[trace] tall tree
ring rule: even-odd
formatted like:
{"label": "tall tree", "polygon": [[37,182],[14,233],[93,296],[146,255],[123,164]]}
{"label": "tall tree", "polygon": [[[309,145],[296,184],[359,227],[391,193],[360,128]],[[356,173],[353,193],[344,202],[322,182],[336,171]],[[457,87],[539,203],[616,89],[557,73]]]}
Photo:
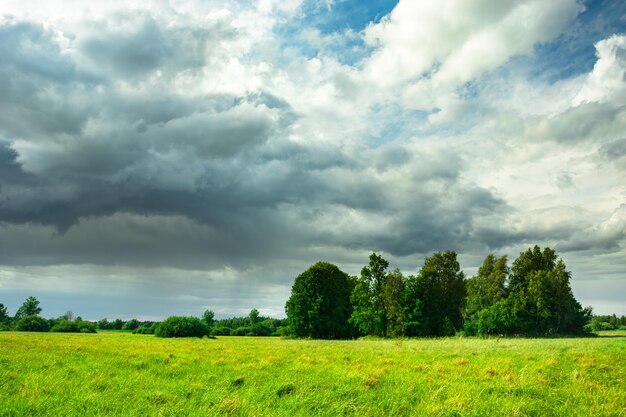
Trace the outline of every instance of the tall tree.
{"label": "tall tree", "polygon": [[[482,308],[467,322],[465,327],[470,333],[475,332],[485,334],[534,334],[581,333],[591,314],[590,309],[583,309],[573,296],[570,285],[571,273],[567,270],[564,261],[558,258],[554,250],[548,247],[542,249],[537,245],[520,254],[513,263],[506,297],[489,306],[483,303]],[[471,305],[474,310],[481,307],[474,293],[475,284],[471,284],[468,299],[468,312]]]}
{"label": "tall tree", "polygon": [[382,299],[384,308],[386,315],[386,336],[395,337],[404,336],[406,332],[405,325],[407,318],[407,309],[404,303],[405,299],[405,279],[401,271],[397,269],[386,275],[382,288]]}
{"label": "tall tree", "polygon": [[318,262],[310,267],[296,278],[292,288],[291,296],[285,305],[289,328],[294,335],[300,337],[323,338],[327,339],[352,337],[353,331],[348,321],[352,311],[350,300],[350,295],[354,287],[354,281],[344,272],[334,265],[326,262]]}
{"label": "tall tree", "polygon": [[17,311],[15,317],[19,318],[27,316],[35,316],[40,314],[42,310],[39,306],[40,303],[35,297],[31,296],[26,299],[22,305]]}
{"label": "tall tree", "polygon": [[530,274],[535,271],[552,271],[556,266],[557,256],[554,250],[548,247],[543,250],[536,244],[534,247],[522,252],[518,258],[513,263],[509,279],[508,291],[514,292],[528,287]]}
{"label": "tall tree", "polygon": [[361,275],[356,284],[351,296],[351,300],[353,307],[353,311],[349,321],[362,333],[367,335],[386,336],[387,332],[387,310],[383,297],[383,289],[387,276],[387,270],[389,263],[381,256],[373,252],[369,258],[369,265],[362,268]]}
{"label": "tall tree", "polygon": [[7,308],[1,303],[0,304],[0,323],[6,323],[8,322],[10,317],[9,317]]}
{"label": "tall tree", "polygon": [[486,308],[490,307],[505,297],[506,293],[506,280],[509,273],[506,256],[496,258],[493,254],[489,254],[485,259],[482,265],[479,269],[477,275],[467,280],[467,291],[466,318],[473,316],[476,313]]}
{"label": "tall tree", "polygon": [[259,311],[255,308],[253,308],[249,313],[248,317],[249,323],[251,326],[255,324],[260,321],[260,315]]}
{"label": "tall tree", "polygon": [[203,320],[206,324],[209,329],[213,329],[212,328],[215,322],[215,315],[213,311],[208,309],[204,311],[202,318]]}
{"label": "tall tree", "polygon": [[462,314],[464,307],[466,293],[465,278],[457,259],[457,254],[451,250],[444,252],[437,252],[426,258],[424,264],[415,278],[409,281],[408,293],[413,309],[419,309],[419,311],[413,311],[413,315],[421,318],[418,328],[418,334],[428,336],[442,336],[454,334],[455,330],[460,329],[463,322]]}

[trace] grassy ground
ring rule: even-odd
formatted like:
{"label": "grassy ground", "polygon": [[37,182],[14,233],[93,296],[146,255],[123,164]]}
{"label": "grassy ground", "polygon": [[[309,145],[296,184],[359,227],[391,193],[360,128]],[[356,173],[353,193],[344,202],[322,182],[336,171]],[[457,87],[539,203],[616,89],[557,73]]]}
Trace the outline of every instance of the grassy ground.
{"label": "grassy ground", "polygon": [[0,332],[0,416],[204,416],[208,415],[275,416],[359,416],[450,415],[485,416],[490,415],[626,416],[626,337],[619,333],[591,339],[461,339],[357,341],[321,341],[283,340],[276,338],[221,337],[217,339],[161,339],[149,336],[120,333],[79,334],[44,334]]}

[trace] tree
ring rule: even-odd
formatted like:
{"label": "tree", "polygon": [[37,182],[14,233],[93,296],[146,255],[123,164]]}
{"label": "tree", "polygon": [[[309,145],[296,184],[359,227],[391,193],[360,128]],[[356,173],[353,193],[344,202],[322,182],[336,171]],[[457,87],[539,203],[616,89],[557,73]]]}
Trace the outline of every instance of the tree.
{"label": "tree", "polygon": [[405,279],[400,270],[397,269],[387,275],[382,287],[382,301],[386,317],[386,336],[391,337],[395,337],[404,336],[406,332],[405,325],[407,318],[407,309],[404,303],[405,299]]}
{"label": "tree", "polygon": [[557,256],[554,250],[548,247],[543,250],[536,244],[532,249],[530,247],[527,251],[520,253],[519,257],[513,262],[509,279],[508,291],[513,292],[518,291],[528,287],[530,274],[534,271],[552,271],[556,266]]}
{"label": "tree", "polygon": [[9,319],[10,319],[7,308],[1,303],[0,304],[0,324],[4,323],[8,323]]}
{"label": "tree", "polygon": [[215,315],[213,311],[206,309],[208,310],[205,310],[202,317],[203,321],[204,321],[209,329],[213,328],[213,326],[215,322]]}
{"label": "tree", "polygon": [[28,315],[20,318],[15,322],[15,330],[21,331],[42,332],[47,332],[49,329],[49,322],[45,319],[39,316],[35,315]]}
{"label": "tree", "polygon": [[195,317],[190,317],[170,316],[156,327],[155,334],[158,337],[202,337],[209,334],[209,329],[203,321]]}
{"label": "tree", "polygon": [[407,290],[409,300],[413,300],[412,305],[420,309],[412,314],[421,318],[417,326],[418,335],[431,336],[444,336],[451,335],[463,325],[463,319],[462,314],[464,307],[466,292],[465,278],[458,262],[456,253],[452,251],[436,252],[431,257],[427,257],[417,277],[409,281]]}
{"label": "tree", "polygon": [[370,335],[383,336],[387,336],[387,307],[384,302],[383,289],[387,276],[387,270],[389,263],[381,256],[373,252],[369,258],[369,265],[362,268],[361,274],[351,295],[351,302],[353,307],[353,311],[349,321],[364,334]]}
{"label": "tree", "polygon": [[260,314],[258,310],[256,309],[252,309],[249,314],[248,317],[250,326],[254,325],[255,324],[260,321]]}
{"label": "tree", "polygon": [[40,314],[42,310],[39,306],[40,302],[34,297],[30,295],[24,302],[20,308],[16,312],[15,318],[20,318],[28,316],[36,316]]}
{"label": "tree", "polygon": [[[474,313],[466,323],[465,329],[468,333],[491,334],[571,334],[582,333],[591,313],[591,309],[584,309],[574,298],[570,285],[571,273],[567,270],[564,261],[558,258],[554,250],[548,247],[542,249],[537,245],[520,254],[513,263],[506,295],[491,305],[489,303],[494,300],[487,294],[476,290],[478,281],[468,284],[468,312],[473,309]],[[501,276],[496,280],[499,287]],[[501,293],[501,288],[498,288],[497,294]],[[492,273],[498,269],[494,267]]]}
{"label": "tree", "polygon": [[296,277],[295,281],[292,287],[291,295],[286,304],[286,312],[289,326],[292,334],[298,337],[323,338],[327,339],[351,337],[353,333],[351,327],[348,322],[352,309],[350,302],[350,295],[354,286],[353,280],[336,266],[326,262],[318,262]]}
{"label": "tree", "polygon": [[138,320],[133,318],[125,322],[122,328],[122,330],[132,330],[130,331],[137,329],[140,325],[141,324]]}
{"label": "tree", "polygon": [[485,259],[482,266],[478,269],[478,274],[467,281],[467,291],[466,318],[470,318],[478,312],[493,305],[506,296],[506,289],[505,285],[509,270],[506,256],[496,258],[493,254],[489,254]]}

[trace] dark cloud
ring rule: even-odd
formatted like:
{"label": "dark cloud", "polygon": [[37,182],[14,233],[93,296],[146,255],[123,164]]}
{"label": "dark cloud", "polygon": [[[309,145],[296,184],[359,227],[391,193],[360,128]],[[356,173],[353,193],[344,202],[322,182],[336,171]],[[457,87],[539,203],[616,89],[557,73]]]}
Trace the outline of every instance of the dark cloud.
{"label": "dark cloud", "polygon": [[[118,297],[120,287],[130,296],[109,309],[94,307],[92,315],[134,315],[121,304],[133,300],[145,314],[160,318],[167,299],[178,312],[192,314],[209,306],[227,311],[272,305],[272,314],[279,314],[293,277],[310,263],[325,258],[356,274],[373,249],[415,271],[431,251],[450,249],[465,253],[474,262],[489,251],[502,251],[538,242],[561,242],[560,251],[617,251],[623,243],[623,209],[601,225],[592,226],[578,213],[561,220],[558,207],[543,211],[512,204],[480,178],[481,158],[503,158],[498,164],[511,162],[500,151],[478,157],[474,154],[500,144],[513,152],[517,144],[503,137],[511,131],[498,126],[481,144],[460,138],[468,123],[455,121],[455,129],[445,127],[441,136],[424,111],[411,110],[362,80],[361,67],[346,68],[325,56],[282,65],[278,61],[298,51],[275,51],[281,45],[252,39],[267,21],[250,23],[221,12],[186,25],[190,18],[134,10],[71,26],[65,32],[51,25],[6,19],[0,23],[0,261],[0,286],[8,282],[16,297],[41,286],[57,305],[71,301],[53,292],[72,291],[102,302]],[[626,154],[624,139],[614,140],[615,126],[623,120],[624,108],[612,102],[574,106],[549,118],[537,115],[519,121],[521,136],[559,143],[555,146],[576,146],[585,141],[608,142],[598,149],[601,157],[614,163]],[[478,87],[468,109],[459,111],[459,119],[470,117],[472,126],[485,118]],[[547,180],[565,189],[575,190],[572,173],[561,168]]]}

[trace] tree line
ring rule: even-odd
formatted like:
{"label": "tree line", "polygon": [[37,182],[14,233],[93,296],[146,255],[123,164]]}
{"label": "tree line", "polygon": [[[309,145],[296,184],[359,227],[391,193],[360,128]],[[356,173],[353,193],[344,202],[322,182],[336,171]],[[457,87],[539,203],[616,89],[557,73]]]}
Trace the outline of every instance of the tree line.
{"label": "tree line", "polygon": [[246,317],[234,317],[216,320],[213,310],[205,310],[202,317],[180,316],[171,316],[162,322],[148,321],[142,321],[134,318],[125,320],[119,318],[112,320],[104,318],[96,322],[87,321],[69,311],[60,317],[47,319],[40,316],[41,311],[40,302],[35,297],[29,296],[12,318],[6,307],[0,303],[0,331],[5,330],[40,332],[61,332],[94,333],[98,330],[126,331],[135,334],[154,334],[165,337],[212,336],[282,336],[287,335],[287,320],[262,316],[257,309],[252,309]]}
{"label": "tree line", "polygon": [[437,252],[427,257],[416,275],[405,276],[398,269],[390,270],[389,262],[376,252],[370,255],[368,264],[362,268],[360,276],[350,276],[331,263],[318,262],[296,277],[285,307],[287,319],[279,319],[261,316],[257,309],[252,309],[248,316],[216,319],[213,310],[205,310],[201,318],[172,316],[161,322],[116,319],[91,322],[75,316],[69,311],[59,318],[44,319],[39,315],[42,310],[36,297],[28,297],[12,318],[5,307],[0,303],[0,330],[71,332],[94,333],[96,329],[129,331],[140,334],[153,334],[164,337],[202,336],[287,336],[317,338],[354,338],[364,336],[393,337],[426,337],[455,335],[514,335],[531,336],[581,334],[601,330],[626,329],[626,316],[592,316],[591,308],[583,308],[573,295],[570,284],[571,274],[553,249],[535,246],[521,253],[509,268],[507,256],[488,255],[474,277],[466,278],[453,251]]}
{"label": "tree line", "polygon": [[416,275],[404,276],[398,269],[390,270],[388,261],[374,252],[358,277],[350,276],[334,265],[326,262],[318,262],[296,277],[290,297],[285,306],[290,333],[298,337],[325,338],[349,338],[369,335],[383,337],[427,337],[459,334],[470,335],[522,335],[526,336],[580,334],[591,330],[586,326],[592,316],[591,308],[583,308],[573,295],[570,284],[571,276],[564,263],[551,248],[535,246],[521,253],[509,268],[506,256],[488,255],[475,276],[467,279],[461,270],[455,251],[437,252],[427,257]]}

